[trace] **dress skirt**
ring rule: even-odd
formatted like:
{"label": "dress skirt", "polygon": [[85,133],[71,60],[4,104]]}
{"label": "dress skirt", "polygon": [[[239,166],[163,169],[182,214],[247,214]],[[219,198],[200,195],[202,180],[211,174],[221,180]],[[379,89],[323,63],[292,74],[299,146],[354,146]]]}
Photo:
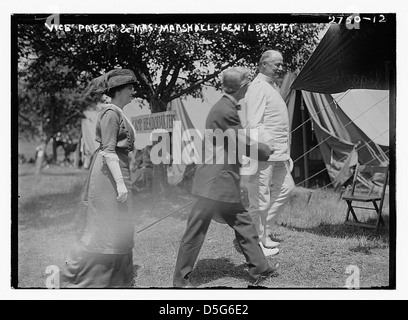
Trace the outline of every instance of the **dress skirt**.
{"label": "dress skirt", "polygon": [[125,203],[121,203],[116,200],[117,194],[115,181],[99,150],[94,155],[82,196],[82,200],[86,207],[85,219],[85,225],[78,244],[72,250],[67,258],[65,268],[61,276],[61,288],[99,288],[128,287],[132,285],[133,277],[133,263],[132,254],[134,231],[134,221],[131,208],[131,185],[128,154],[117,147],[117,153],[122,174],[129,193]]}

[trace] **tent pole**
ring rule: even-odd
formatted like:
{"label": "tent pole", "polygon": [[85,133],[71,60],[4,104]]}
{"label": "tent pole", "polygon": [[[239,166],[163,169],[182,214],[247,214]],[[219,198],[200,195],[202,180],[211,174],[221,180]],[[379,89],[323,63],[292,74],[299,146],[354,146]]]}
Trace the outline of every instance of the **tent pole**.
{"label": "tent pole", "polygon": [[304,187],[307,188],[309,187],[309,183],[308,178],[309,178],[308,161],[308,157],[306,153],[307,151],[306,128],[305,124],[306,118],[304,103],[303,97],[301,93],[301,91],[299,91],[301,95],[301,103],[300,108],[301,106],[301,110],[302,124],[303,122],[302,129],[302,134],[303,150],[304,158],[303,156],[305,178]]}

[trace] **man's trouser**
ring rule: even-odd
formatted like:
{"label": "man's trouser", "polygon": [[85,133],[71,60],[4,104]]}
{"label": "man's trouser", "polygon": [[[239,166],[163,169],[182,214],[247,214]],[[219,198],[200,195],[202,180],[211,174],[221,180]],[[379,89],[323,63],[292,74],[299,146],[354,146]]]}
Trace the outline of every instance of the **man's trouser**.
{"label": "man's trouser", "polygon": [[256,173],[248,177],[248,184],[249,212],[256,227],[259,238],[263,241],[272,234],[275,221],[274,221],[283,210],[283,208],[293,191],[295,186],[290,170],[290,161],[258,161],[258,169]]}
{"label": "man's trouser", "polygon": [[174,286],[181,286],[185,284],[193,268],[205,238],[209,226],[213,216],[216,213],[223,217],[230,227],[234,229],[237,241],[246,259],[249,269],[249,274],[254,277],[267,270],[269,266],[263,253],[259,245],[259,239],[254,225],[250,216],[241,203],[227,203],[199,197],[193,207],[188,219],[187,228],[182,238],[179,250],[173,280]]}

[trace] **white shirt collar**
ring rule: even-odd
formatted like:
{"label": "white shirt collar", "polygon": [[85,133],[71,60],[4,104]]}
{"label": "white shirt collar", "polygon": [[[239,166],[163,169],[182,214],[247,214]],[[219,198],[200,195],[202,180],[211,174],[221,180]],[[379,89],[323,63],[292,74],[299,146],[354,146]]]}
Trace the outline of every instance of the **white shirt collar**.
{"label": "white shirt collar", "polygon": [[260,73],[256,76],[259,78],[269,83],[270,84],[275,88],[277,88],[277,86],[273,78],[270,77],[262,73]]}

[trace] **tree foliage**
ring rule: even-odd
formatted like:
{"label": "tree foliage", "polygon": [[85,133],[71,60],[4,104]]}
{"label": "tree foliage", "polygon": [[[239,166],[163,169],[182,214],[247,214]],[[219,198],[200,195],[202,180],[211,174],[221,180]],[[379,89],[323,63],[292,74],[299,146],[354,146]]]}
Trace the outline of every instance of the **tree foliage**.
{"label": "tree foliage", "polygon": [[289,26],[265,24],[250,25],[244,23],[231,25],[217,24],[207,24],[207,30],[189,29],[183,25],[146,24],[111,24],[85,25],[77,24],[47,26],[45,23],[21,23],[17,25],[18,43],[18,101],[19,129],[41,137],[44,145],[59,132],[67,132],[80,127],[79,123],[84,108],[95,102],[84,94],[87,83],[93,78],[115,68],[127,68],[134,71],[137,78],[136,97],[147,101],[153,113],[166,110],[168,102],[184,95],[202,98],[202,85],[220,86],[218,75],[229,66],[236,65],[250,67],[255,74],[259,58],[264,50],[273,49],[281,51],[285,59],[287,70],[294,71],[303,65],[317,44],[319,31],[325,26],[317,24],[293,24]]}
{"label": "tree foliage", "polygon": [[260,56],[264,50],[272,48],[282,51],[286,61],[288,70],[294,70],[302,66],[316,45],[318,33],[323,26],[315,24],[295,24],[286,26],[278,25],[272,28],[267,24],[258,24],[256,29],[247,24],[235,24],[234,27],[240,29],[221,27],[221,24],[212,24],[212,31],[203,31],[172,29],[165,25],[153,25],[143,26],[135,24],[124,25],[97,25],[99,29],[85,29],[83,25],[70,25],[67,30],[51,31],[42,24],[28,25],[21,24],[19,28],[19,53],[22,58],[35,54],[40,64],[57,59],[62,65],[69,66],[70,74],[88,80],[116,67],[133,69],[137,77],[136,96],[149,102],[152,112],[163,111],[169,101],[185,94],[200,97],[203,84],[219,86],[218,75],[222,70],[231,65],[241,65],[251,67],[254,71]]}
{"label": "tree foliage", "polygon": [[19,72],[18,87],[18,105],[19,125],[31,134],[39,136],[47,142],[59,132],[67,132],[71,131],[73,127],[78,127],[78,122],[83,116],[82,112],[92,101],[88,97],[83,95],[84,85],[75,79],[72,68],[59,64],[59,61],[55,59],[40,65],[35,58],[28,66]]}

